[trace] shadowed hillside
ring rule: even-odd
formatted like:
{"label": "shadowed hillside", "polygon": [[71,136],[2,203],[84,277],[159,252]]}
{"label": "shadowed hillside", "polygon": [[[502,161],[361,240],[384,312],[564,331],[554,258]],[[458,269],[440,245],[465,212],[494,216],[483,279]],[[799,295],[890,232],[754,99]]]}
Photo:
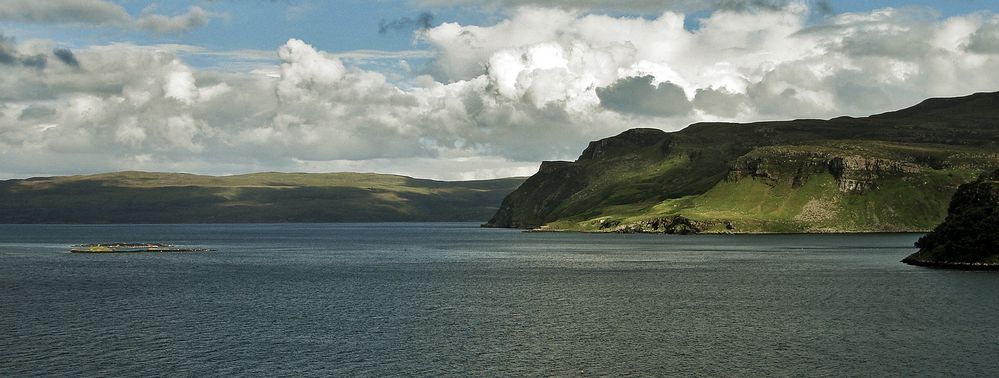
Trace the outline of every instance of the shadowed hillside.
{"label": "shadowed hillside", "polygon": [[987,174],[983,174],[977,181],[961,185],[955,194],[949,206],[947,218],[931,232],[919,239],[916,245],[920,250],[901,261],[915,265],[967,269],[986,269],[995,270],[999,269],[999,170]]}
{"label": "shadowed hillside", "polygon": [[487,226],[598,231],[687,233],[706,232],[796,232],[927,231],[943,219],[951,196],[959,185],[972,180],[981,172],[999,166],[999,93],[981,93],[959,98],[931,99],[907,109],[863,118],[841,117],[829,120],[801,120],[742,124],[726,123],[698,123],[672,134],[654,129],[634,129],[604,140],[591,142],[575,162],[544,162],[536,174],[509,196]]}
{"label": "shadowed hillside", "polygon": [[516,178],[478,181],[450,182],[417,179],[393,175],[350,173],[261,173],[219,177],[169,173],[123,172],[83,176],[50,177],[0,181],[0,223],[237,223],[260,222],[372,222],[395,221],[482,221],[495,212],[503,197],[516,188],[524,180]]}

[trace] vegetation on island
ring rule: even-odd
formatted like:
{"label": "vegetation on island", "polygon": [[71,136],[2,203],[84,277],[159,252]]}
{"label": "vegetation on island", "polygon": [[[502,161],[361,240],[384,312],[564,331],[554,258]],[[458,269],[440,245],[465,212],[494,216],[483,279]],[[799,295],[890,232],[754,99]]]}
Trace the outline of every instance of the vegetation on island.
{"label": "vegetation on island", "polygon": [[635,129],[590,144],[574,162],[544,162],[538,172],[504,200],[500,209],[485,226],[604,232],[712,233],[741,232],[871,232],[928,231],[945,218],[950,198],[959,185],[970,181],[989,168],[999,166],[999,93],[981,93],[963,97],[930,99],[908,109],[862,118],[841,117],[828,120],[803,120],[747,123],[699,123],[673,133],[654,129]]}
{"label": "vegetation on island", "polygon": [[931,232],[920,238],[915,245],[921,249],[902,261],[916,265],[964,268],[986,268],[999,269],[999,168],[993,172],[981,176],[977,181],[962,185],[955,193],[949,206],[947,218]]}
{"label": "vegetation on island", "polygon": [[359,173],[261,173],[218,177],[175,173],[120,172],[81,176],[46,177],[0,181],[0,223],[246,223],[432,221],[483,221],[496,211],[503,197],[519,186],[523,178],[453,182],[418,179],[394,175]]}

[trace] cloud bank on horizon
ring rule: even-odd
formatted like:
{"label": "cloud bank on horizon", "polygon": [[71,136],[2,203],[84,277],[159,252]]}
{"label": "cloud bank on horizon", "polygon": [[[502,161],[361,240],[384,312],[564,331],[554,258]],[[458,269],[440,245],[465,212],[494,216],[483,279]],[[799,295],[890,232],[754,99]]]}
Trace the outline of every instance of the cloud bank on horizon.
{"label": "cloud bank on horizon", "polygon": [[[912,105],[924,98],[999,90],[999,16],[988,11],[944,17],[927,8],[889,8],[831,15],[825,2],[785,1],[677,1],[677,9],[715,9],[691,28],[685,14],[669,10],[653,17],[620,16],[599,10],[605,2],[589,1],[590,10],[534,6],[531,1],[510,0],[498,22],[481,25],[447,22],[415,28],[414,37],[431,52],[422,69],[400,59],[393,73],[366,68],[293,38],[274,50],[278,63],[236,72],[197,67],[184,61],[184,44],[98,44],[70,50],[51,40],[0,38],[0,174],[7,177],[123,170],[179,171],[214,174],[259,171],[376,171],[444,179],[473,179],[532,174],[541,160],[573,159],[588,142],[639,126],[676,130],[698,121],[744,121],[871,114]],[[52,3],[15,1],[21,6],[0,9],[0,21],[94,24],[110,22],[159,34],[180,32],[201,26],[213,15],[197,6],[178,16],[161,16],[151,7],[135,18],[109,2],[58,0],[65,5],[97,5],[98,12],[76,11],[74,17]],[[425,0],[428,5],[478,4],[472,0]],[[637,10],[655,4],[638,0],[629,4]]]}

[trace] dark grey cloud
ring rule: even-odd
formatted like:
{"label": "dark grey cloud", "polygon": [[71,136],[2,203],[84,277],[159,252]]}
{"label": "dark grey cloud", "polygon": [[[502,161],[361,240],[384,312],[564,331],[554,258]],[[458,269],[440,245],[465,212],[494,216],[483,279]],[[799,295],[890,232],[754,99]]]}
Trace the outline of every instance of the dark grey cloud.
{"label": "dark grey cloud", "polygon": [[663,82],[657,85],[652,84],[655,78],[650,76],[632,77],[624,78],[606,87],[596,89],[596,93],[601,103],[604,107],[618,112],[652,116],[672,116],[688,114],[693,108],[692,104],[686,97],[682,88],[670,82]]}
{"label": "dark grey cloud", "polygon": [[18,60],[16,51],[14,51],[13,43],[13,39],[5,37],[3,34],[0,34],[0,64],[15,64]]}
{"label": "dark grey cloud", "polygon": [[18,65],[35,68],[44,68],[47,62],[45,55],[24,55],[19,53],[14,46],[14,39],[6,37],[2,34],[0,34],[0,64],[5,65]]}
{"label": "dark grey cloud", "polygon": [[746,105],[746,96],[743,94],[732,93],[721,89],[707,88],[698,89],[692,102],[695,107],[707,113],[719,116],[732,118],[737,116],[741,108]]}
{"label": "dark grey cloud", "polygon": [[20,115],[18,116],[18,120],[24,121],[25,120],[29,120],[44,119],[52,116],[56,114],[56,110],[50,107],[42,105],[33,104],[22,110]]}
{"label": "dark grey cloud", "polygon": [[68,49],[64,48],[55,48],[53,51],[53,55],[65,64],[74,67],[79,67],[80,63],[79,62],[72,51]]}
{"label": "dark grey cloud", "polygon": [[973,34],[972,34],[966,47],[967,50],[975,53],[992,54],[999,53],[999,22],[991,22],[983,26]]}
{"label": "dark grey cloud", "polygon": [[432,13],[428,12],[423,12],[414,18],[404,17],[390,21],[383,19],[379,22],[379,26],[378,30],[380,34],[384,34],[390,31],[402,31],[423,30],[432,27],[434,17]]}
{"label": "dark grey cloud", "polygon": [[41,69],[45,67],[47,63],[47,58],[43,55],[37,55],[23,56],[19,58],[20,64],[26,67]]}

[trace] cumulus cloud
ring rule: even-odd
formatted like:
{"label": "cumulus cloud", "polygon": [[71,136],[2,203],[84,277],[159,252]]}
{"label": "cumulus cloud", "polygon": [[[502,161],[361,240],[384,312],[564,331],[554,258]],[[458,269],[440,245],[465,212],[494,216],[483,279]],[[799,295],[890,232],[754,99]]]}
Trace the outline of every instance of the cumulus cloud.
{"label": "cumulus cloud", "polygon": [[157,34],[181,33],[198,28],[206,24],[213,15],[198,6],[192,6],[184,14],[173,16],[155,14],[153,6],[147,7],[138,18],[131,17],[123,7],[106,0],[6,0],[0,10],[0,21],[52,24],[87,25],[104,27],[135,28]]}
{"label": "cumulus cloud", "polygon": [[[183,61],[182,46],[142,46],[122,44],[76,48],[71,52],[79,67],[69,64],[55,42],[2,40],[0,72],[0,171],[10,175],[132,169],[229,173],[268,170],[320,171],[364,170],[453,179],[530,174],[540,160],[573,158],[587,142],[639,126],[675,130],[697,121],[741,121],[871,114],[911,105],[930,96],[952,96],[999,89],[998,54],[991,46],[998,17],[986,12],[946,18],[919,9],[889,9],[831,16],[814,25],[806,2],[793,2],[778,8],[715,11],[695,30],[685,29],[685,15],[669,11],[652,18],[625,17],[560,9],[520,8],[493,25],[465,25],[447,22],[417,33],[431,48],[427,74],[394,79],[351,63],[353,58],[327,53],[295,38],[276,48],[277,65],[244,73],[195,68]],[[25,65],[23,59],[38,56],[51,62],[43,66]]]}
{"label": "cumulus cloud", "polygon": [[300,40],[292,39],[279,49],[278,56],[284,61],[281,65],[281,80],[278,85],[278,97],[295,100],[315,94],[323,96],[331,95],[327,91],[332,89],[345,76],[346,69],[339,59],[326,56]]}

